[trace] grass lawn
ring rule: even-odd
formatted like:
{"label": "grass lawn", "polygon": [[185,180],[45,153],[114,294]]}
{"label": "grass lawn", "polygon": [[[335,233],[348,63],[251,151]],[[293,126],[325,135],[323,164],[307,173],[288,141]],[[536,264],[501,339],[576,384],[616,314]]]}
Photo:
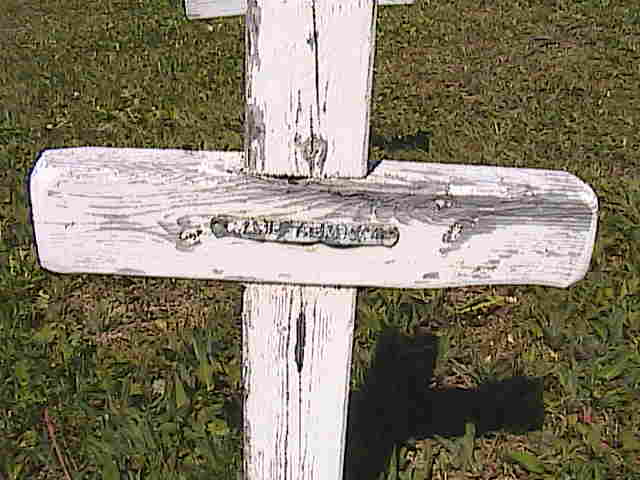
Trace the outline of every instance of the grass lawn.
{"label": "grass lawn", "polygon": [[[372,157],[387,159],[559,169],[574,173],[592,186],[600,200],[599,230],[592,264],[586,278],[567,290],[533,286],[495,286],[433,290],[359,290],[346,461],[346,480],[503,479],[640,479],[640,8],[636,0],[440,1],[418,0],[417,5],[380,8],[372,112]],[[243,148],[244,19],[237,17],[188,22],[179,0],[1,0],[0,27],[0,479],[237,479],[241,467],[240,344],[240,286],[232,283],[149,278],[54,274],[39,268],[33,243],[25,181],[38,153],[45,148],[86,145],[224,150]]]}

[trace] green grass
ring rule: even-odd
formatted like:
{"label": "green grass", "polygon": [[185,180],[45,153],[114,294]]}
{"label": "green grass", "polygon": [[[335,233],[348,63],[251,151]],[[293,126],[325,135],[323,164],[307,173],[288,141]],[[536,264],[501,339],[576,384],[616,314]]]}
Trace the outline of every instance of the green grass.
{"label": "green grass", "polygon": [[[602,207],[592,267],[584,280],[567,290],[529,286],[478,287],[435,290],[360,290],[355,341],[346,466],[347,479],[640,479],[640,15],[636,1],[501,1],[490,3],[459,0],[380,8],[372,119],[372,157],[381,158],[560,169],[574,173],[594,187]],[[177,0],[134,1],[3,0],[0,32],[0,479],[235,479],[241,466],[239,285],[204,281],[52,274],[39,268],[32,239],[24,181],[39,151],[46,148],[87,145],[241,150],[243,130],[243,19],[233,18],[188,22]]]}

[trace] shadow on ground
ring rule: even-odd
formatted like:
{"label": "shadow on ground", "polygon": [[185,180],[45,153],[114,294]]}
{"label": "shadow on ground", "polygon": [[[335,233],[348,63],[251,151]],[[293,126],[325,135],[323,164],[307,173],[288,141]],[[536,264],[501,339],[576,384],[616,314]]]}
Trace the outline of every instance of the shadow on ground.
{"label": "shadow on ground", "polygon": [[398,151],[411,151],[420,150],[429,153],[431,146],[431,141],[432,133],[428,131],[418,130],[416,133],[398,137],[387,137],[377,134],[375,131],[371,132],[371,142],[372,146],[380,148],[391,153]]}
{"label": "shadow on ground", "polygon": [[[404,151],[422,151],[426,153],[430,153],[432,133],[428,131],[418,130],[416,133],[398,137],[386,137],[378,134],[373,130],[370,135],[370,142],[372,147],[376,147],[384,150],[386,154],[391,154]],[[369,157],[368,173],[371,173],[382,160],[376,161]]]}
{"label": "shadow on ground", "polygon": [[361,389],[351,392],[345,461],[345,480],[375,479],[386,469],[395,444],[399,445],[411,438],[418,440],[435,436],[451,437],[464,435],[465,423],[469,421],[475,422],[477,435],[482,435],[492,431],[524,432],[541,428],[544,416],[542,393],[542,380],[519,376],[494,383],[481,385],[478,389],[431,390],[427,387],[431,380],[437,356],[437,337],[430,335],[413,338],[388,329],[379,340],[374,359]]}

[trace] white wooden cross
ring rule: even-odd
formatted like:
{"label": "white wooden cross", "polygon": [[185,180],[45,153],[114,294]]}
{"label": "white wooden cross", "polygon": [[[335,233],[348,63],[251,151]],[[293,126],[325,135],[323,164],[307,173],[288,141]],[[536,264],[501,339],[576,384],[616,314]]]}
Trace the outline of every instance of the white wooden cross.
{"label": "white wooden cross", "polygon": [[583,277],[589,266],[597,224],[597,199],[592,190],[575,176],[561,171],[386,161],[374,166],[368,163],[370,102],[373,68],[376,10],[375,0],[249,0],[246,21],[246,143],[244,152],[197,151],[90,147],[47,150],[40,155],[31,175],[32,216],[41,266],[55,272],[184,277],[247,282],[243,300],[244,467],[247,480],[336,480],[342,477],[349,378],[357,286],[433,288],[480,284],[537,284],[566,288]]}

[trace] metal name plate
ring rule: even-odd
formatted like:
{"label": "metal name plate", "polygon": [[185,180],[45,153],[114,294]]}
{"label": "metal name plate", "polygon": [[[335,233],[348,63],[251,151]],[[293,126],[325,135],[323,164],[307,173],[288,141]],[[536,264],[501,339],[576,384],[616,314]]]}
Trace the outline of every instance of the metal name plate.
{"label": "metal name plate", "polygon": [[266,242],[275,242],[297,244],[314,244],[319,243],[334,247],[351,247],[376,246],[393,247],[399,241],[399,231],[397,227],[391,225],[373,224],[314,222],[281,219],[279,220],[255,217],[247,218],[241,218],[229,216],[217,216],[212,218],[210,225],[212,234],[217,238],[230,237]]}

